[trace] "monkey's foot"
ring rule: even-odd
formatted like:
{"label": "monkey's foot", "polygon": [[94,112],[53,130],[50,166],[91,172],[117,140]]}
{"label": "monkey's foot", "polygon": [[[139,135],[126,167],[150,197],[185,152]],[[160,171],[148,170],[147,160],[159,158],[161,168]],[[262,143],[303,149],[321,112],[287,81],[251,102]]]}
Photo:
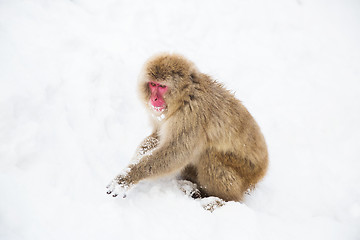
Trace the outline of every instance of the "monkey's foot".
{"label": "monkey's foot", "polygon": [[106,188],[107,188],[107,194],[111,194],[114,197],[116,197],[120,195],[124,198],[126,197],[126,194],[129,189],[129,185],[126,184],[122,182],[119,183],[118,177],[115,178],[115,179],[110,182],[110,184],[108,184]]}
{"label": "monkey's foot", "polygon": [[224,200],[217,197],[209,197],[202,199],[202,206],[204,209],[209,211],[212,212],[216,209],[217,209],[225,205],[226,202]]}
{"label": "monkey's foot", "polygon": [[192,181],[184,180],[178,180],[178,185],[181,191],[183,191],[185,194],[186,195],[196,199],[199,198],[201,198],[201,193],[199,189],[198,189],[196,184],[191,182]]}

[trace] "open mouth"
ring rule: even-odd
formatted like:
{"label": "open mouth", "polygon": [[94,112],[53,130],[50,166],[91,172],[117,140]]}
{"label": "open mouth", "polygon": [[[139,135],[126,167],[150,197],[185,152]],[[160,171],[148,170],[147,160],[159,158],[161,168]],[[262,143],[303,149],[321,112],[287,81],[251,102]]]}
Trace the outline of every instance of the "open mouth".
{"label": "open mouth", "polygon": [[151,108],[152,109],[157,112],[162,112],[166,109],[166,105],[155,106],[151,103],[149,103],[149,105]]}

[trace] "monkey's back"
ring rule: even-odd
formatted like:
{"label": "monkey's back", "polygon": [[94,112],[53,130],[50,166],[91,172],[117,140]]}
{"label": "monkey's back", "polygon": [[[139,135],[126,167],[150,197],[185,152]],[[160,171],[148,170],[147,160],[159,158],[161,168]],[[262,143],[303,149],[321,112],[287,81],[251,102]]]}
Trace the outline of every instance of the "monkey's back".
{"label": "monkey's back", "polygon": [[260,180],[265,174],[268,166],[268,153],[266,143],[258,125],[252,116],[238,99],[220,84],[214,81],[208,75],[203,75],[202,87],[200,91],[205,92],[204,97],[199,103],[203,109],[196,114],[200,114],[199,118],[206,127],[203,128],[205,137],[207,142],[205,151],[209,151],[218,156],[222,154],[223,158],[220,160],[231,166],[239,172],[242,176],[248,180],[249,184],[254,184]]}

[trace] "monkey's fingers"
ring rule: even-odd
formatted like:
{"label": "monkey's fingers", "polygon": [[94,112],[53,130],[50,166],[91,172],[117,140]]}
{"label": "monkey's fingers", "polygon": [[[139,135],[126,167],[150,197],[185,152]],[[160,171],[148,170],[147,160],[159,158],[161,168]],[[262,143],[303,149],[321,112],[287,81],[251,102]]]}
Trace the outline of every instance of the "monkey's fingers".
{"label": "monkey's fingers", "polygon": [[212,212],[216,209],[221,207],[225,205],[226,202],[222,199],[217,197],[209,197],[202,199],[202,206],[204,209],[209,211]]}
{"label": "monkey's fingers", "polygon": [[[119,195],[115,193],[111,196],[116,197]],[[126,193],[125,195],[124,193],[122,198],[126,198]]]}
{"label": "monkey's fingers", "polygon": [[108,194],[112,194],[113,197],[115,197],[118,195],[115,193],[113,193],[115,189],[117,183],[113,180],[114,181],[112,181],[106,186],[107,190],[106,194],[107,193]]}
{"label": "monkey's fingers", "polygon": [[112,192],[114,191],[112,190],[108,190],[106,193],[110,195],[111,193],[113,197],[117,197],[117,194]]}
{"label": "monkey's fingers", "polygon": [[113,197],[117,197],[118,195],[122,195],[124,199],[126,197],[126,193],[127,189],[122,185],[118,184],[116,180],[114,180],[108,185],[107,186],[107,194],[111,194]]}

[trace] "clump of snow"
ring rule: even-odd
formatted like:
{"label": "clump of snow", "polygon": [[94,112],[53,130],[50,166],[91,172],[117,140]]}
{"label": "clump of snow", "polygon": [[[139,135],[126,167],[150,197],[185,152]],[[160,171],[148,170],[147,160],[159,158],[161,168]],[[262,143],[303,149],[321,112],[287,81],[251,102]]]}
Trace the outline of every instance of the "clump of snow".
{"label": "clump of snow", "polygon": [[[5,239],[210,239],[360,239],[360,153],[359,149],[360,95],[360,4],[357,0],[334,1],[309,0],[245,1],[153,1],[77,0],[70,1],[22,0],[2,0],[0,7],[0,238]],[[140,182],[124,198],[112,198],[106,194],[106,184],[127,165],[140,141],[151,133],[146,111],[138,100],[136,92],[136,80],[143,62],[150,56],[163,50],[181,53],[196,63],[198,68],[223,83],[242,101],[259,123],[267,141],[270,155],[270,167],[267,177],[242,203],[230,202],[212,212],[202,209],[203,200],[195,200],[183,194],[172,177]]]}
{"label": "clump of snow", "polygon": [[157,147],[159,143],[159,140],[151,136],[150,136],[146,138],[145,138],[141,145],[138,148],[136,151],[135,156],[132,160],[132,164],[135,164],[141,161],[142,158],[149,155],[152,155],[153,151],[156,150]]}
{"label": "clump of snow", "polygon": [[165,114],[162,114],[156,118],[160,121],[162,121],[164,118],[165,120]]}
{"label": "clump of snow", "polygon": [[150,108],[154,111],[158,112],[162,112],[166,109],[162,106],[160,107],[153,106],[150,102],[149,104]]}

